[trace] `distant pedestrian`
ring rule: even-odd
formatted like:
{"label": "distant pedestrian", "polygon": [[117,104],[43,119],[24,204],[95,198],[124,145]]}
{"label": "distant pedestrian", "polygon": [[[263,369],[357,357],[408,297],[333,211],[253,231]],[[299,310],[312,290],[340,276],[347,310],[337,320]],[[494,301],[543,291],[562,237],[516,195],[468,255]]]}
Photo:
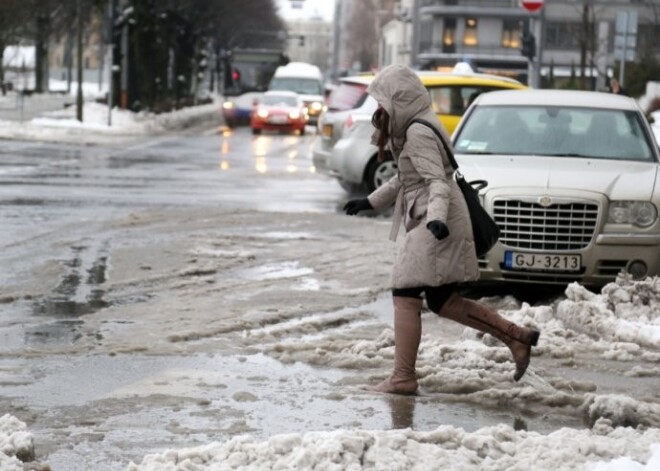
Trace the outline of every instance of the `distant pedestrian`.
{"label": "distant pedestrian", "polygon": [[610,81],[610,92],[614,94],[616,94],[628,96],[628,92],[622,87],[621,86],[619,82],[616,78],[612,78]]}
{"label": "distant pedestrian", "polygon": [[405,227],[405,239],[396,259],[392,276],[394,316],[395,355],[393,372],[390,377],[371,389],[380,392],[399,394],[414,394],[418,387],[415,367],[421,335],[422,292],[430,309],[437,314],[491,335],[505,343],[512,353],[516,368],[514,379],[519,380],[527,369],[531,354],[531,347],[537,343],[539,332],[512,323],[487,306],[465,298],[457,293],[458,283],[478,280],[479,273],[470,220],[464,197],[453,177],[454,172],[443,146],[433,131],[423,124],[411,123],[415,119],[427,120],[442,133],[447,145],[451,145],[446,132],[431,109],[429,94],[416,74],[406,66],[392,65],[378,73],[367,91],[380,104],[371,121],[377,129],[374,138],[382,160],[386,145],[392,153],[398,168],[398,174],[365,198],[351,200],[344,207],[347,214],[354,215],[363,210],[383,210],[395,204],[391,239],[395,240],[401,224]]}

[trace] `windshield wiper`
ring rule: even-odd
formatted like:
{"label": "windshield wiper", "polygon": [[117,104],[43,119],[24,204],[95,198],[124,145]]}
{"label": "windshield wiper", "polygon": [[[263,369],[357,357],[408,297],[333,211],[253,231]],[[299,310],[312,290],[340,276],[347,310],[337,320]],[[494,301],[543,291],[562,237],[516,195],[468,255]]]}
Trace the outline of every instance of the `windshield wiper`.
{"label": "windshield wiper", "polygon": [[589,158],[598,158],[597,156],[585,154],[577,153],[559,153],[555,154],[539,154],[539,155],[555,157],[570,157]]}

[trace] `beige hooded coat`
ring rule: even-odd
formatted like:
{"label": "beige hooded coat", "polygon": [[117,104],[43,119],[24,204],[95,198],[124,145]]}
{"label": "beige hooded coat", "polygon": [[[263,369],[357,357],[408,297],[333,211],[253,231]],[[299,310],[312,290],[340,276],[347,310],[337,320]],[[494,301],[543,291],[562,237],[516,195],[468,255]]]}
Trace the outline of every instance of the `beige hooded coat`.
{"label": "beige hooded coat", "polygon": [[[463,196],[453,177],[454,170],[441,143],[431,129],[418,123],[413,124],[408,128],[413,119],[420,118],[432,123],[442,134],[449,146],[450,140],[430,106],[431,102],[428,92],[414,72],[406,66],[391,65],[379,72],[366,91],[386,110],[390,117],[390,148],[398,167],[398,174],[367,197],[375,210],[381,211],[395,204],[391,237],[395,241],[402,222],[405,229],[405,238],[397,256],[392,276],[392,288],[434,287],[451,283],[478,280],[479,273],[468,210]],[[427,221],[438,220],[447,224],[450,236],[440,241],[426,228]]]}

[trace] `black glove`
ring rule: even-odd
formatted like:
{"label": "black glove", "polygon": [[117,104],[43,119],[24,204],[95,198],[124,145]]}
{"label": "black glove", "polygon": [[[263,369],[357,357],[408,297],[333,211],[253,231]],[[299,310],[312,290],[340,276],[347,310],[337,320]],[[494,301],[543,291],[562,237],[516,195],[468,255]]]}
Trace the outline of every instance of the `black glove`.
{"label": "black glove", "polygon": [[446,224],[439,220],[433,220],[428,222],[426,226],[430,231],[438,240],[442,240],[449,236],[449,230]]}
{"label": "black glove", "polygon": [[351,200],[347,202],[343,209],[347,215],[353,215],[357,214],[360,210],[369,210],[374,209],[367,198],[362,198],[358,199]]}

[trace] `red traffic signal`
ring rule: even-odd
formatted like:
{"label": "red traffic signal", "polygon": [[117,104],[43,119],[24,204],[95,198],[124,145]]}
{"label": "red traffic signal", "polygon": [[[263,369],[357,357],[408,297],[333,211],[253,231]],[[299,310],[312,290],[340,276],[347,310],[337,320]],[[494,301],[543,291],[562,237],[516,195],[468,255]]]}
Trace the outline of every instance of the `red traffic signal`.
{"label": "red traffic signal", "polygon": [[240,80],[240,73],[237,69],[233,69],[232,72],[232,80],[235,81],[235,82]]}

